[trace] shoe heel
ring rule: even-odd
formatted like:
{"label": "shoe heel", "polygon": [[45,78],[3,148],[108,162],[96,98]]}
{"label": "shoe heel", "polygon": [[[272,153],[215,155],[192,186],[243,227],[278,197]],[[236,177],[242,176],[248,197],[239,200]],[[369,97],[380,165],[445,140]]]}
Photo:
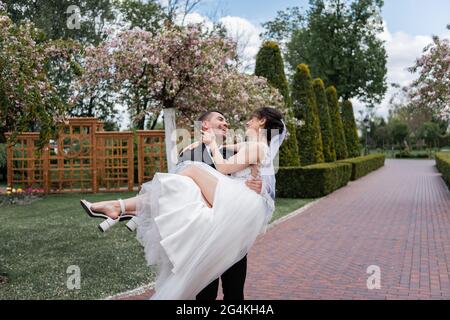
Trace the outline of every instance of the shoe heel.
{"label": "shoe heel", "polygon": [[137,228],[138,224],[137,226],[136,218],[134,218],[130,220],[126,225],[127,229],[131,232],[134,232]]}
{"label": "shoe heel", "polygon": [[115,219],[109,218],[107,219],[101,223],[98,227],[102,232],[106,232],[106,231],[120,221],[118,220],[120,219]]}

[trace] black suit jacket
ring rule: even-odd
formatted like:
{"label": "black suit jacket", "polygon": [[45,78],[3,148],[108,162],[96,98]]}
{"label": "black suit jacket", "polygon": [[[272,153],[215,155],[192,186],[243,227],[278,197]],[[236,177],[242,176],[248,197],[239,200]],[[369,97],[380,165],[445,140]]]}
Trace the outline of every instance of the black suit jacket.
{"label": "black suit jacket", "polygon": [[[215,165],[209,152],[204,143],[202,143],[197,147],[191,150],[187,150],[184,152],[180,154],[178,164],[183,162],[186,161],[193,161],[202,162],[207,164],[215,169],[216,169]],[[226,160],[227,159],[235,154],[234,152],[230,151],[223,147],[222,152],[223,156]]]}

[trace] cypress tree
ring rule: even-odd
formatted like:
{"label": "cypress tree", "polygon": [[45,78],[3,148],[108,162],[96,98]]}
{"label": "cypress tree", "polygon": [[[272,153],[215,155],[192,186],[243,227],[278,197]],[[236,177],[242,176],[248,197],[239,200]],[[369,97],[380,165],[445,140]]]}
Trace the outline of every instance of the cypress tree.
{"label": "cypress tree", "polygon": [[356,122],[355,119],[352,104],[349,100],[345,100],[342,104],[342,118],[344,126],[346,141],[348,152],[348,157],[358,157],[361,155],[360,150],[359,138],[358,138]]}
{"label": "cypress tree", "polygon": [[348,158],[348,153],[346,144],[344,127],[339,109],[339,105],[337,92],[334,86],[329,86],[326,90],[327,99],[329,107],[331,121],[335,146],[336,156],[337,160],[342,160]]}
{"label": "cypress tree", "polygon": [[300,158],[296,134],[296,129],[292,109],[291,99],[290,99],[288,83],[284,69],[284,64],[279,46],[276,42],[270,41],[266,41],[262,46],[256,57],[255,75],[258,76],[265,77],[270,85],[278,89],[281,94],[283,95],[287,112],[285,119],[288,135],[280,149],[279,160],[279,165],[282,167],[300,166]]}
{"label": "cypress tree", "polygon": [[293,79],[292,90],[292,98],[294,115],[300,123],[298,124],[297,131],[297,140],[299,144],[301,166],[324,162],[322,140],[319,120],[314,92],[309,67],[304,64],[298,65]]}
{"label": "cypress tree", "polygon": [[329,108],[326,95],[323,81],[319,78],[314,80],[313,85],[314,90],[316,98],[317,106],[319,114],[320,125],[322,137],[323,149],[323,153],[325,162],[336,162],[336,156],[334,139],[329,111]]}

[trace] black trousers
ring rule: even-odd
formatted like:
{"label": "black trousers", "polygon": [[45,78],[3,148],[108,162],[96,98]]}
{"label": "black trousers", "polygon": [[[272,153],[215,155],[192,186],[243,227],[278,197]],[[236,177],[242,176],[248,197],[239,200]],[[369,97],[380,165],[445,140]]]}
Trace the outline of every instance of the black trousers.
{"label": "black trousers", "polygon": [[[244,287],[246,275],[247,267],[247,255],[241,260],[239,261],[227,270],[221,277],[224,300],[244,300]],[[219,279],[216,279],[210,284],[206,287],[196,296],[196,300],[203,301],[216,300],[218,295]]]}

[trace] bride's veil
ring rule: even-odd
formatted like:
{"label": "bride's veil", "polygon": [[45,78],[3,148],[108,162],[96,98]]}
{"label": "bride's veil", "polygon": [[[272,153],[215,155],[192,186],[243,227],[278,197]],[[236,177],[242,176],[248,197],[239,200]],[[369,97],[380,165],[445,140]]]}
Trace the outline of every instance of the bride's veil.
{"label": "bride's veil", "polygon": [[261,168],[261,176],[269,180],[273,177],[273,182],[272,186],[275,187],[275,180],[276,168],[278,168],[279,162],[279,158],[278,156],[279,150],[286,137],[287,133],[287,129],[284,121],[282,121],[283,125],[283,130],[280,134],[279,130],[272,130],[272,136],[269,147],[269,152],[270,164]]}

